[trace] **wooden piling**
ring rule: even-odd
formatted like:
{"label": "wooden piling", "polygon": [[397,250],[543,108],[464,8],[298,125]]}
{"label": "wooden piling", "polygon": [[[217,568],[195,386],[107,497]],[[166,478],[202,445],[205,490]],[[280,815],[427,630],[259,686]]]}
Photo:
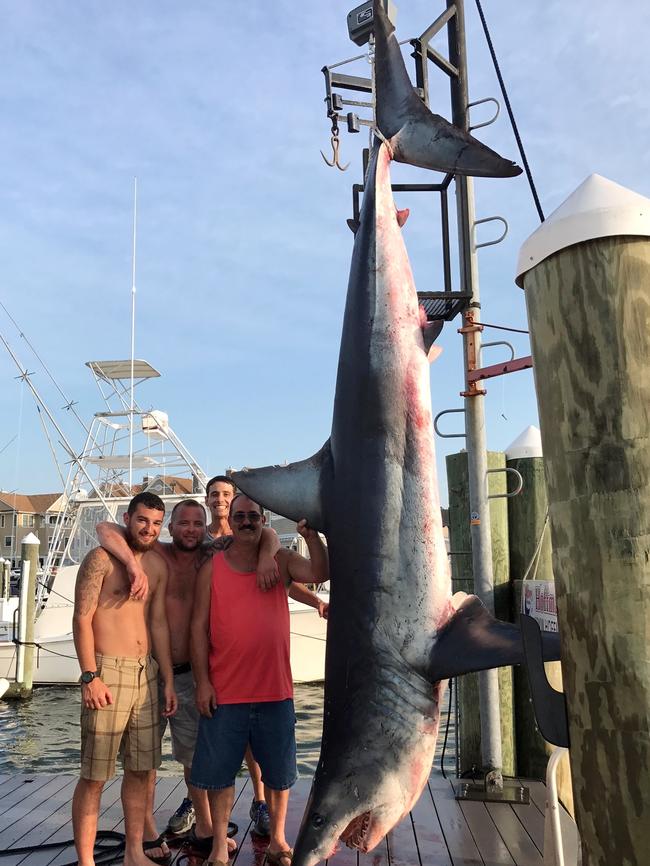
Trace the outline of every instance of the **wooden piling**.
{"label": "wooden piling", "polygon": [[[650,656],[648,650],[650,614],[650,586],[648,564],[650,557],[650,241],[643,237],[620,236],[589,240],[551,253],[523,277],[529,317],[545,464],[562,646],[562,663],[568,706],[576,818],[582,839],[585,862],[591,866],[605,866],[650,863]],[[645,206],[625,215],[631,219],[644,217],[650,204],[645,198]],[[565,229],[562,243],[569,243]]]}
{"label": "wooden piling", "polygon": [[[467,452],[460,452],[446,457],[449,499],[449,533],[453,592],[463,591],[472,594],[474,590],[472,567]],[[467,674],[457,678],[458,692],[457,740],[460,772],[470,771],[472,766],[481,767],[480,722],[478,691],[478,675]],[[508,539],[508,519],[506,499],[490,499],[490,511],[495,607],[497,618],[509,619],[512,605],[510,593]],[[515,762],[512,668],[500,668],[499,681],[503,770],[504,775],[514,775],[516,771]],[[507,487],[505,472],[495,472],[488,475],[489,495],[505,494]],[[505,455],[500,452],[488,452],[488,469],[505,469]]]}

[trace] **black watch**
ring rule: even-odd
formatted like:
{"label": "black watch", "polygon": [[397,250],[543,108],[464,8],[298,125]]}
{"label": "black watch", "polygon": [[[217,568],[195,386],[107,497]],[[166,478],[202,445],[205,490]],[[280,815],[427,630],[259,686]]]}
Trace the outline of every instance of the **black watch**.
{"label": "black watch", "polygon": [[80,680],[82,684],[88,684],[94,680],[98,675],[98,671],[85,671],[81,673]]}

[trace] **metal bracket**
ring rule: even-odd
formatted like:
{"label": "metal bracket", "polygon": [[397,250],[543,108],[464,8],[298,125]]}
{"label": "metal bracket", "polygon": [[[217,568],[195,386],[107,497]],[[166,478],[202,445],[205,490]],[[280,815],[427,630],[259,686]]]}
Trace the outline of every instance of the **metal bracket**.
{"label": "metal bracket", "polygon": [[482,344],[479,350],[479,361],[480,359],[480,354],[485,348],[503,345],[509,348],[511,353],[511,362],[515,357],[515,352],[514,348],[510,342],[506,341],[494,341],[492,342],[487,342]]}
{"label": "metal bracket", "polygon": [[[509,227],[506,219],[500,216],[491,216],[493,217],[484,218],[474,221],[473,226],[473,234],[474,248],[477,250],[484,247],[498,244],[504,240],[508,233]],[[477,225],[495,221],[503,223],[504,229],[502,235],[498,238],[480,243],[476,243],[476,234],[475,230]]]}
{"label": "metal bracket", "polygon": [[487,802],[500,802],[527,805],[530,801],[530,790],[515,780],[503,780],[500,770],[489,770],[482,780],[462,780],[456,783],[456,800],[469,800]]}
{"label": "metal bracket", "polygon": [[487,470],[487,474],[500,473],[512,473],[518,480],[516,489],[513,491],[500,494],[487,495],[487,499],[511,498],[519,494],[523,488],[524,484],[522,475],[518,470],[512,467],[504,467]]}
{"label": "metal bracket", "polygon": [[465,323],[462,327],[458,329],[458,334],[467,335],[466,345],[467,381],[468,387],[466,391],[461,392],[461,396],[468,398],[485,395],[487,390],[478,387],[475,380],[471,379],[471,375],[478,367],[478,349],[473,334],[484,331],[484,326],[474,320],[474,311],[470,309],[464,311],[464,319]]}
{"label": "metal bracket", "polygon": [[434,417],[433,422],[434,430],[440,438],[465,438],[466,434],[465,433],[457,434],[446,434],[441,432],[438,427],[438,419],[445,415],[457,413],[465,413],[464,407],[459,409],[449,409],[441,411]]}

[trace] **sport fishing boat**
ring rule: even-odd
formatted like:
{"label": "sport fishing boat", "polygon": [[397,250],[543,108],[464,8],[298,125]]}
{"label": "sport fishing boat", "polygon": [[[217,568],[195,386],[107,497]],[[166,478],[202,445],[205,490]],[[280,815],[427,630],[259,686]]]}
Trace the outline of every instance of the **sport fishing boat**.
{"label": "sport fishing boat", "polygon": [[[57,516],[42,571],[37,577],[34,676],[35,684],[74,684],[78,682],[79,669],[72,636],[73,599],[77,570],[86,553],[97,544],[95,528],[99,522],[110,520],[120,524],[132,495],[145,489],[163,498],[168,516],[177,502],[190,498],[204,499],[207,476],[171,427],[166,413],[155,409],[143,410],[134,399],[134,388],[161,374],[147,362],[142,360],[87,361],[106,408],[94,414],[81,452],[75,452],[63,436],[63,443],[70,462],[61,509]],[[291,630],[291,661],[295,682],[323,680],[326,624],[315,609],[289,599]],[[14,679],[17,653],[13,619],[0,622],[0,678]],[[282,545],[301,550],[302,538],[279,517],[271,515],[271,526],[275,519]],[[53,423],[54,419],[30,381],[25,379],[34,397]],[[326,588],[319,588],[319,598],[328,602],[329,594]],[[161,542],[171,539],[165,524],[160,536]],[[22,373],[22,367],[11,352]]]}

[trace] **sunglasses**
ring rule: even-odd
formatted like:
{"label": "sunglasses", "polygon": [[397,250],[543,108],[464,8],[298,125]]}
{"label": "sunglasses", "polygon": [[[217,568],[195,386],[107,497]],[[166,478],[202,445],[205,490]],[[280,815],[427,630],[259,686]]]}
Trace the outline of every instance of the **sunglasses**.
{"label": "sunglasses", "polygon": [[235,512],[232,516],[232,521],[238,524],[243,523],[246,519],[252,523],[257,523],[262,519],[262,515],[258,512]]}

